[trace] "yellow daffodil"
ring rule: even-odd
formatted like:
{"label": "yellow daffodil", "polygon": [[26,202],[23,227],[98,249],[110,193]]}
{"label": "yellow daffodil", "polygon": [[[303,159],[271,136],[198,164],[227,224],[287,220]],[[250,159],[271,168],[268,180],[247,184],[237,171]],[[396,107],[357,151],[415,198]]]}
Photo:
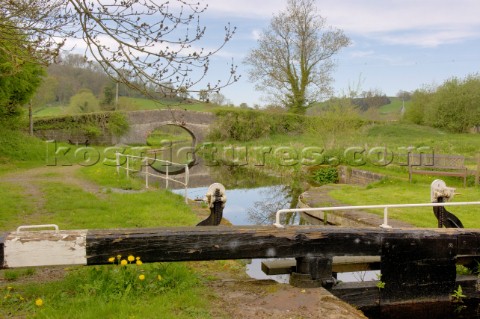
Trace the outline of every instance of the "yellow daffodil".
{"label": "yellow daffodil", "polygon": [[39,298],[35,300],[35,305],[39,307],[43,306],[43,300],[40,298]]}
{"label": "yellow daffodil", "polygon": [[122,259],[120,264],[122,265],[120,266],[126,266],[128,264],[127,260],[123,259]]}
{"label": "yellow daffodil", "polygon": [[136,259],[137,261],[141,259],[140,257],[136,257]]}
{"label": "yellow daffodil", "polygon": [[140,266],[141,265],[144,263],[140,260],[137,260],[136,263],[136,265]]}
{"label": "yellow daffodil", "polygon": [[142,281],[145,280],[145,275],[141,274],[141,276],[140,274],[138,278],[140,278],[138,279]]}
{"label": "yellow daffodil", "polygon": [[133,262],[135,259],[135,257],[131,255],[128,256],[128,261],[131,262]]}
{"label": "yellow daffodil", "polygon": [[160,275],[158,275],[157,278],[160,282],[162,280],[162,276]]}
{"label": "yellow daffodil", "polygon": [[108,262],[113,263],[115,261],[115,257],[110,257],[108,260]]}

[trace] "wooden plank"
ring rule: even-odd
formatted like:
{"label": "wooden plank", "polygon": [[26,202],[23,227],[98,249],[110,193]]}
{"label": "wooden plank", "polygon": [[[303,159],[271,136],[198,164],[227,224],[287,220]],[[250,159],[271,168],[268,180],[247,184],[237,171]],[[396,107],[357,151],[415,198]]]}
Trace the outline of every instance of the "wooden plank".
{"label": "wooden plank", "polygon": [[381,272],[382,276],[381,280],[386,283],[384,288],[380,291],[382,300],[409,300],[419,298],[426,298],[438,296],[448,296],[455,288],[455,280],[456,274],[455,259],[457,252],[456,238],[424,238],[389,238],[384,240],[382,255]]}
{"label": "wooden plank", "polygon": [[[424,251],[437,248],[433,245],[435,239],[450,238],[455,249],[460,245],[460,255],[480,255],[480,230],[468,229],[401,229],[355,228],[312,226],[294,226],[281,229],[270,226],[232,227],[217,226],[201,228],[197,227],[141,229],[91,230],[86,233],[85,247],[78,243],[73,246],[72,238],[78,238],[78,231],[61,231],[58,237],[50,235],[53,232],[22,232],[23,239],[14,237],[14,232],[2,237],[4,242],[3,250],[10,252],[4,255],[4,261],[2,266],[18,264],[12,259],[23,258],[22,266],[28,266],[29,260],[33,263],[30,255],[38,254],[36,243],[44,240],[44,253],[52,257],[52,251],[47,251],[47,242],[69,248],[61,250],[62,254],[54,257],[62,260],[63,253],[70,259],[72,249],[78,250],[78,259],[72,258],[71,262],[84,264],[80,257],[81,249],[85,249],[86,264],[108,264],[108,257],[131,254],[142,257],[143,262],[195,260],[211,260],[255,258],[287,258],[304,257],[365,256],[380,255],[384,248],[383,243],[392,238],[422,238],[431,239],[431,242],[422,241]],[[40,260],[31,265],[39,265]],[[42,262],[48,263],[45,257]]]}
{"label": "wooden plank", "polygon": [[[380,270],[380,256],[333,256],[332,271],[336,273],[349,272],[373,270]],[[292,259],[287,259],[283,260],[270,260],[262,261],[261,266],[262,271],[267,275],[274,275],[289,274],[293,271],[295,271],[296,261]]]}
{"label": "wooden plank", "polygon": [[340,283],[329,290],[332,294],[346,302],[357,307],[376,306],[380,301],[380,290],[377,286],[377,281],[363,281],[365,282],[345,283]]}
{"label": "wooden plank", "polygon": [[296,260],[294,259],[281,259],[283,260],[278,260],[262,261],[261,266],[262,271],[267,275],[278,275],[289,274],[296,270]]}
{"label": "wooden plank", "polygon": [[11,233],[5,238],[4,247],[4,267],[50,266],[55,265],[86,265],[86,230],[77,230],[75,231],[23,231],[19,233],[15,232]]}
{"label": "wooden plank", "polygon": [[468,232],[470,233],[465,233],[459,234],[458,239],[458,254],[461,255],[467,255],[480,256],[480,233]]}
{"label": "wooden plank", "polygon": [[354,255],[379,255],[381,247],[381,235],[385,230],[373,228],[355,229],[334,227],[298,226],[281,229],[271,226],[231,227],[217,226],[213,227],[208,226],[196,228],[167,228],[100,231],[90,231],[87,237],[87,264],[105,264],[109,257],[118,254],[124,255],[131,254],[142,257],[145,262],[164,261],[240,259],[251,258],[286,258],[308,256]]}
{"label": "wooden plank", "polygon": [[370,270],[379,270],[380,268],[381,256],[337,256],[333,258],[333,271],[338,273],[345,272],[365,271]]}
{"label": "wooden plank", "polygon": [[458,235],[479,232],[479,230],[455,229],[391,229],[387,230],[378,228],[355,228],[304,226],[287,227],[282,229],[271,226],[231,227],[221,226],[198,228],[189,227],[183,228],[169,228],[89,231],[87,238],[87,264],[105,264],[109,257],[118,254],[133,254],[141,257],[145,262],[166,261],[261,258],[287,258],[307,256],[364,256],[381,255],[382,241],[388,238],[451,238],[455,246]]}
{"label": "wooden plank", "polygon": [[[393,301],[386,299],[381,299],[381,290],[377,286],[378,281],[373,281],[356,282],[346,283],[340,283],[329,290],[333,295],[352,305],[359,307],[369,307],[381,305],[385,306],[391,304],[398,305],[398,301]],[[480,293],[477,289],[477,276],[457,276],[455,283],[455,287],[461,286],[464,293],[469,299],[480,298]],[[442,298],[437,297],[429,299],[428,298],[415,300],[416,305],[423,302],[431,302],[437,300],[450,300],[449,296],[445,296]]]}

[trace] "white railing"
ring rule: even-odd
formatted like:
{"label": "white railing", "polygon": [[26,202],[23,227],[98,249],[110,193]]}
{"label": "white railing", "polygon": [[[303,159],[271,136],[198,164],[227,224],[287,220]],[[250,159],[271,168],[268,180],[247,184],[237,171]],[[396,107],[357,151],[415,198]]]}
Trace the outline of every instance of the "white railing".
{"label": "white railing", "polygon": [[349,206],[328,207],[312,208],[302,208],[286,209],[282,209],[276,212],[276,220],[273,225],[279,228],[284,228],[285,226],[281,224],[280,218],[281,214],[298,212],[331,211],[347,210],[366,209],[384,209],[383,220],[384,218],[383,224],[379,225],[380,227],[385,228],[392,228],[388,223],[388,208],[398,208],[421,207],[453,206],[480,205],[480,202],[441,202],[439,203],[430,203],[408,204],[400,204],[378,205]]}
{"label": "white railing", "polygon": [[[116,168],[117,174],[120,174],[120,169],[125,169],[127,178],[129,178],[130,172],[139,172],[143,169],[138,169],[131,167],[132,161],[136,161],[140,160],[142,164],[141,167],[144,167],[145,186],[148,190],[149,187],[149,176],[160,178],[165,180],[165,188],[169,188],[169,181],[180,184],[184,187],[185,191],[184,195],[186,204],[188,201],[188,191],[189,173],[189,169],[188,164],[177,163],[165,160],[161,160],[153,158],[146,156],[140,156],[128,155],[117,152],[116,155]],[[172,178],[169,174],[169,168],[171,165],[184,166],[185,172],[183,181]],[[157,162],[165,165],[165,175],[157,174],[149,172],[148,168],[153,162]],[[122,167],[120,159],[122,157],[126,158],[126,166]]]}

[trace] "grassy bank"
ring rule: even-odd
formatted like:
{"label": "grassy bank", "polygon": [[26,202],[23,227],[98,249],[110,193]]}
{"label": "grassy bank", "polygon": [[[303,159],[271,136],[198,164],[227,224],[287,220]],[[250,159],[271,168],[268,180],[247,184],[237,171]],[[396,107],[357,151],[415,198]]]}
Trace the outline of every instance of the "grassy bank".
{"label": "grassy bank", "polygon": [[[116,176],[114,168],[100,164],[83,168],[78,165],[66,166],[45,166],[45,143],[18,132],[2,130],[0,149],[2,160],[0,164],[0,232],[11,231],[20,225],[55,223],[62,229],[86,229],[151,227],[196,225],[198,219],[181,197],[164,190],[141,191],[136,181]],[[12,269],[0,271],[0,318],[121,318],[211,318],[211,304],[207,301],[214,298],[204,285],[204,280],[190,263],[165,263],[141,264],[141,256],[132,256],[133,262],[128,261],[128,256],[112,256],[114,260],[111,265],[95,267],[67,267]],[[126,260],[127,266],[120,266],[121,260]]]}
{"label": "grassy bank", "polygon": [[45,142],[33,137],[22,131],[17,130],[13,130],[0,126],[0,175],[3,173],[16,168],[38,166],[45,163]]}
{"label": "grassy bank", "polygon": [[[119,104],[118,110],[126,111],[149,110],[172,108],[173,109],[184,109],[194,111],[199,111],[206,112],[210,111],[216,107],[216,105],[195,100],[169,99],[165,99],[158,101],[142,98],[121,97],[120,106]],[[51,106],[41,107],[34,110],[33,115],[35,117],[60,116],[68,115],[68,105],[57,105]]]}

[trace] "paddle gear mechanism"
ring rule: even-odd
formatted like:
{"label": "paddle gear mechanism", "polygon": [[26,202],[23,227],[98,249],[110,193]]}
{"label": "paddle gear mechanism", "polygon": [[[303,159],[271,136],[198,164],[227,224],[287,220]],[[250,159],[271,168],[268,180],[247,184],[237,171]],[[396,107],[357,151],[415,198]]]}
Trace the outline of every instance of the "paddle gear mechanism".
{"label": "paddle gear mechanism", "polygon": [[[446,202],[454,198],[455,193],[455,188],[447,187],[445,181],[438,179],[433,181],[431,185],[431,202],[436,203]],[[462,222],[453,214],[446,210],[444,206],[437,206],[433,208],[434,214],[438,221],[438,228],[446,227],[447,228],[464,228]]]}
{"label": "paddle gear mechanism", "polygon": [[210,210],[210,215],[208,218],[197,224],[197,226],[215,226],[219,225],[222,219],[223,212],[226,202],[226,193],[225,188],[222,184],[218,183],[214,183],[209,187],[205,196],[204,201],[207,203]]}

